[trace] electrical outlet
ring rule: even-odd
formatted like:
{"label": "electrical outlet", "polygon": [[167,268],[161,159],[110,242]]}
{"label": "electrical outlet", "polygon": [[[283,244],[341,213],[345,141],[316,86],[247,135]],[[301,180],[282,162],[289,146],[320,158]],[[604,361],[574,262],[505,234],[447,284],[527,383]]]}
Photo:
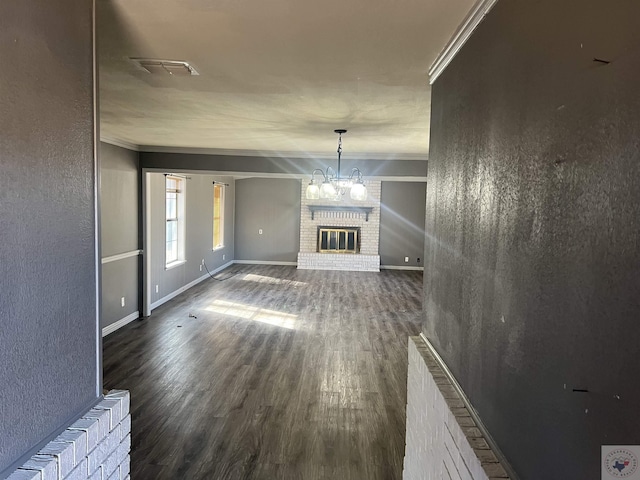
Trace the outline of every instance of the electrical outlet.
{"label": "electrical outlet", "polygon": [[259,229],[258,231],[259,235],[262,235],[263,233],[263,229]]}
{"label": "electrical outlet", "polygon": [[225,260],[226,256],[224,253],[222,256],[222,260]]}
{"label": "electrical outlet", "polygon": [[417,258],[417,263],[420,263],[420,257]]}
{"label": "electrical outlet", "polygon": [[121,297],[121,307],[125,307],[125,297]]}
{"label": "electrical outlet", "polygon": [[202,272],[202,265],[200,265],[199,268],[200,272]]}
{"label": "electrical outlet", "polygon": [[201,265],[205,265],[205,259],[203,258],[201,262]]}
{"label": "electrical outlet", "polygon": [[155,293],[159,293],[159,285],[155,285]]}
{"label": "electrical outlet", "polygon": [[405,263],[408,263],[409,262],[409,258],[410,257],[406,256],[404,258]]}

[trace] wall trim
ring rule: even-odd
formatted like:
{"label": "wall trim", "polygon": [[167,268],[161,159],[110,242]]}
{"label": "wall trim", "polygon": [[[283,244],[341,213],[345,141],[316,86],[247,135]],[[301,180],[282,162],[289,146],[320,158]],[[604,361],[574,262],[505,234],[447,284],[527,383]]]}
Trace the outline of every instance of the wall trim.
{"label": "wall trim", "polygon": [[471,417],[484,437],[487,443],[496,456],[498,460],[509,476],[510,480],[519,480],[519,478],[500,449],[482,421],[480,417],[462,388],[442,358],[422,331],[419,336],[426,346],[453,387],[461,398]]}
{"label": "wall trim", "polygon": [[101,176],[99,135],[100,129],[99,98],[99,78],[97,52],[97,25],[96,2],[92,0],[90,9],[91,21],[91,122],[92,161],[91,165],[93,170],[92,181],[93,219],[94,223],[93,230],[93,261],[95,285],[94,291],[95,299],[95,308],[93,318],[93,330],[95,337],[95,348],[94,352],[95,364],[95,397],[100,397],[103,384],[102,339],[100,330],[102,306],[102,267],[101,263],[102,249],[101,239],[102,235]]}
{"label": "wall trim", "polygon": [[[152,303],[150,307],[152,311],[153,310],[184,292],[190,288],[200,283],[208,278],[210,278],[208,273],[188,283],[158,300]],[[211,272],[212,275],[218,271],[217,269]]]}
{"label": "wall trim", "polygon": [[235,264],[258,265],[270,265],[291,266],[297,266],[297,262],[277,261],[272,261],[250,260],[234,260],[233,263]]}
{"label": "wall trim", "polygon": [[140,312],[136,311],[117,321],[103,328],[102,329],[102,337],[104,337],[123,327],[131,322],[140,318]]}
{"label": "wall trim", "polygon": [[[297,151],[271,151],[240,149],[229,149],[197,147],[164,146],[156,145],[139,145],[135,146],[138,151],[149,153],[163,153],[228,156],[234,156],[260,158],[305,158],[316,159],[335,160],[335,154],[327,151],[319,152]],[[376,152],[353,152],[349,151],[349,158],[354,159],[378,160],[391,161],[395,160],[428,161],[428,152],[400,153]]]}
{"label": "wall trim", "polygon": [[207,273],[186,284],[173,292],[158,300],[150,304],[150,308],[151,312],[153,310],[194,286],[206,280],[211,278],[214,274],[219,272],[232,265],[235,261],[231,261],[213,270],[209,273]]}
{"label": "wall trim", "polygon": [[[196,175],[200,174],[207,175],[214,175],[230,177],[236,180],[241,180],[255,178],[296,179],[306,181],[310,180],[310,173],[273,173],[257,171],[253,172],[229,170],[205,170],[191,169],[171,168],[171,172],[175,173]],[[407,176],[371,175],[365,175],[365,181],[396,182],[427,183],[427,176]],[[165,173],[167,168],[145,167],[144,171],[150,173]]]}
{"label": "wall trim", "polygon": [[138,250],[134,250],[102,258],[101,263],[104,264],[128,258],[137,256],[143,254],[143,250],[139,249]]}
{"label": "wall trim", "polygon": [[399,265],[401,266],[391,265],[380,265],[380,269],[383,270],[392,270],[413,271],[424,271],[424,267],[412,266],[405,266]]}
{"label": "wall trim", "polygon": [[447,67],[470,37],[481,22],[498,0],[478,0],[453,35],[443,50],[430,67],[428,72],[430,85],[432,85],[440,75]]}
{"label": "wall trim", "polygon": [[139,152],[140,150],[139,146],[130,142],[106,136],[101,136],[100,139],[101,142],[116,146],[127,149],[133,151]]}

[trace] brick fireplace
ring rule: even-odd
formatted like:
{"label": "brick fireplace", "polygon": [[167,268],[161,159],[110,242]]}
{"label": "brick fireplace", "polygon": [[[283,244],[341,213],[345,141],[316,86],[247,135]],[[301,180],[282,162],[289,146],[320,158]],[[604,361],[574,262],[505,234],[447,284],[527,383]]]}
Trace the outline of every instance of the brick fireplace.
{"label": "brick fireplace", "polygon": [[[378,272],[380,268],[379,245],[380,215],[380,201],[381,181],[367,181],[368,200],[363,202],[354,202],[347,196],[338,202],[329,200],[307,200],[306,195],[307,183],[302,181],[301,189],[300,251],[298,255],[298,269],[362,271]],[[340,252],[321,252],[319,246],[319,236],[323,230],[358,230],[358,252],[351,252],[356,249],[346,249]]]}

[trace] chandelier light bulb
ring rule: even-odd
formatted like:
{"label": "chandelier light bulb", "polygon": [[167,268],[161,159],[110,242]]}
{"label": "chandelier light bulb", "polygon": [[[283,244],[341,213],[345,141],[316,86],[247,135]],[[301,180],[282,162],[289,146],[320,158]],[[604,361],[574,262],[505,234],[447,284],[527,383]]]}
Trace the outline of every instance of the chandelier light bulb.
{"label": "chandelier light bulb", "polygon": [[323,182],[319,190],[319,192],[320,198],[327,199],[333,199],[337,196],[337,192],[335,188],[329,181],[324,181],[326,182]]}
{"label": "chandelier light bulb", "polygon": [[363,183],[354,183],[350,190],[350,195],[351,199],[358,201],[365,201],[367,198],[367,192],[366,188]]}
{"label": "chandelier light bulb", "polygon": [[306,198],[310,200],[320,199],[320,189],[313,181],[307,186],[306,193]]}

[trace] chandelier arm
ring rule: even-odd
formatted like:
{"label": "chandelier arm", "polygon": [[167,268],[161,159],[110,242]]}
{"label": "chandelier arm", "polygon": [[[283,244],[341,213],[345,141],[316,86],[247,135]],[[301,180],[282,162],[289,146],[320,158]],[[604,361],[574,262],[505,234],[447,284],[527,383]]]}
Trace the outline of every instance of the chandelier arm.
{"label": "chandelier arm", "polygon": [[313,170],[312,175],[312,182],[314,179],[314,175],[315,177],[316,172],[320,172],[321,173],[325,181],[327,181],[327,176],[323,170],[317,168]]}
{"label": "chandelier arm", "polygon": [[[325,180],[330,181],[332,177],[336,177],[336,171],[330,166],[328,166],[326,172]],[[339,173],[337,174],[338,178],[339,178]],[[332,172],[332,175],[329,173]]]}
{"label": "chandelier arm", "polygon": [[349,180],[352,180],[354,176],[354,174],[357,174],[357,177],[358,181],[362,181],[362,174],[358,167],[353,167],[351,173],[349,177]]}

